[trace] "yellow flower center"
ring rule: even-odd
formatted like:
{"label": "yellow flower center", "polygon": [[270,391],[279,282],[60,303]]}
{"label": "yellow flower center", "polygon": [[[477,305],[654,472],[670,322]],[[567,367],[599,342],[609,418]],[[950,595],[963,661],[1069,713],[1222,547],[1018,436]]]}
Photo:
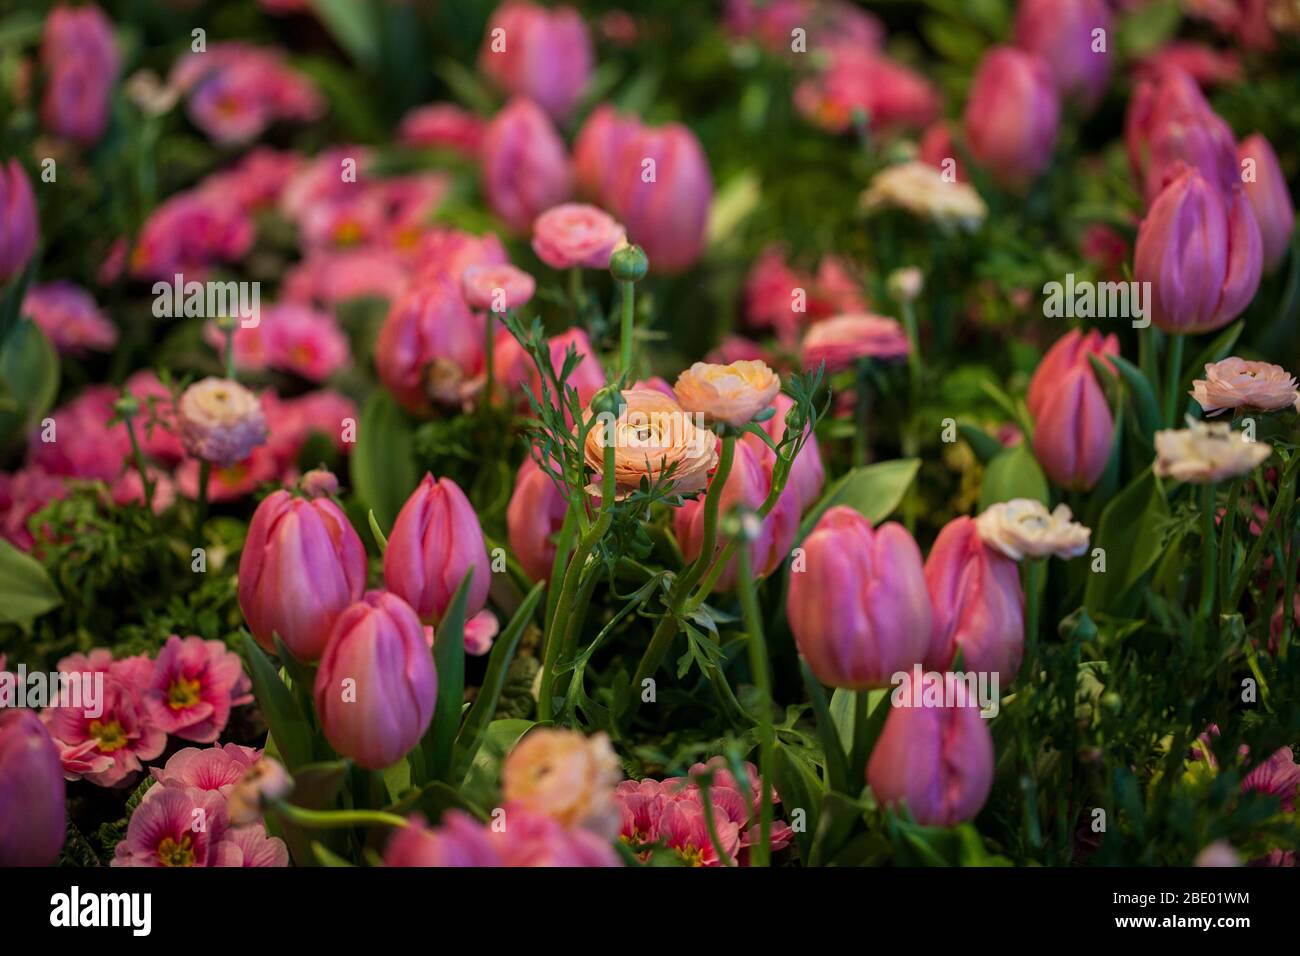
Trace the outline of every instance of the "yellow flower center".
{"label": "yellow flower center", "polygon": [[178,842],[169,837],[162,840],[158,847],[158,855],[161,865],[165,867],[192,867],[195,863],[195,856],[192,846],[192,840],[190,836],[186,835]]}
{"label": "yellow flower center", "polygon": [[90,734],[96,739],[99,750],[103,753],[111,753],[127,745],[126,735],[120,723],[114,719],[106,724],[98,720],[93,720],[89,728]]}
{"label": "yellow flower center", "polygon": [[168,688],[168,703],[172,710],[181,710],[192,706],[200,701],[200,681],[196,679],[189,679],[181,675]]}
{"label": "yellow flower center", "polygon": [[688,846],[678,850],[679,855],[684,859],[689,866],[697,867],[704,865],[703,858],[703,849],[699,847]]}

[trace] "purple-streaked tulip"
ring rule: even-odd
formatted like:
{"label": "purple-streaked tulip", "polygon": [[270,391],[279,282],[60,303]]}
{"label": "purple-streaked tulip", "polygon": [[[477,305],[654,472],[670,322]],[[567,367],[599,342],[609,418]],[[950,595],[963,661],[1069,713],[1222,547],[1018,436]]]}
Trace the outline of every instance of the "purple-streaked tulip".
{"label": "purple-streaked tulip", "polygon": [[0,709],[0,866],[49,866],[55,862],[63,845],[66,830],[64,773],[58,749],[35,712],[23,709]]}
{"label": "purple-streaked tulip", "polygon": [[509,95],[526,97],[537,103],[558,123],[564,123],[571,115],[590,79],[594,64],[594,57],[589,31],[580,14],[570,6],[549,9],[532,3],[511,1],[497,8],[489,22],[479,57],[479,69]]}
{"label": "purple-streaked tulip", "polygon": [[1058,131],[1060,107],[1052,76],[1041,57],[1010,47],[997,47],[985,54],[977,69],[969,94],[964,117],[968,145],[973,158],[998,182],[1010,188],[1022,189],[1047,166],[1051,159]]}
{"label": "purple-streaked tulip", "polygon": [[1145,202],[1150,205],[1162,191],[1178,161],[1194,167],[1215,187],[1226,191],[1239,180],[1233,133],[1227,123],[1213,111],[1195,81],[1181,69],[1167,68],[1138,83],[1129,104],[1125,119],[1125,142],[1129,160]]}
{"label": "purple-streaked tulip", "polygon": [[403,506],[390,533],[384,557],[384,578],[389,590],[405,599],[424,621],[434,623],[443,615],[466,574],[472,569],[473,576],[467,597],[466,618],[482,610],[486,602],[490,580],[490,567],[482,530],[473,507],[457,484],[449,478],[435,479],[428,473]]}
{"label": "purple-streaked tulip", "polygon": [[[1040,56],[1047,67],[1062,97],[1076,100],[1087,109],[1093,107],[1103,95],[1110,73],[1110,54],[1104,46],[1110,26],[1110,12],[1105,0],[1020,0],[1015,25],[1015,39],[1017,47]],[[1102,31],[1103,50],[1095,51],[1098,30]]]}
{"label": "purple-streaked tulip", "polygon": [[890,522],[876,529],[857,510],[844,506],[829,508],[803,543],[803,565],[792,565],[788,603],[788,620],[799,650],[819,680],[831,686],[857,690],[887,686],[893,674],[907,671],[922,660],[927,650],[931,628],[931,613],[920,551],[911,535],[900,524]]}
{"label": "purple-streaked tulip", "polygon": [[1170,334],[1194,334],[1222,328],[1238,316],[1249,304],[1258,289],[1263,267],[1263,245],[1258,224],[1241,185],[1237,182],[1227,194],[1211,183],[1195,168],[1181,167],[1153,204],[1139,228],[1135,251],[1134,280],[1151,283],[1149,310],[1152,323]]}
{"label": "purple-streaked tulip", "polygon": [[333,626],[315,680],[314,699],[323,732],[334,749],[368,770],[390,767],[416,746],[430,724],[437,696],[437,676],[423,628],[414,610],[400,597],[389,592],[371,591],[341,614]]}
{"label": "purple-streaked tulip", "polygon": [[984,804],[992,787],[994,752],[992,737],[976,703],[965,706],[939,707],[928,706],[892,707],[872,752],[866,778],[877,801],[888,806],[904,805],[919,824],[947,827],[974,818]]}
{"label": "purple-streaked tulip", "polygon": [[366,558],[363,543],[339,507],[328,498],[302,499],[278,489],[260,503],[254,514],[239,565],[238,599],[253,637],[268,651],[275,651],[273,636],[278,634],[291,653],[301,661],[314,661],[321,657],[331,627],[344,609],[362,597],[366,582]]}
{"label": "purple-streaked tulip", "polygon": [[113,35],[111,22],[96,5],[77,7],[60,6],[51,11],[46,21],[40,60],[48,75],[41,107],[41,116],[44,126],[57,135],[84,145],[93,144],[103,134],[108,121],[110,93],[119,68],[119,58]]}
{"label": "purple-streaked tulip", "polygon": [[640,131],[641,125],[637,117],[620,115],[611,104],[603,103],[594,109],[581,127],[574,142],[573,167],[577,191],[584,198],[606,206],[610,205],[611,187],[623,149]]}
{"label": "purple-streaked tulip", "polygon": [[1253,178],[1245,178],[1243,186],[1260,230],[1265,271],[1273,272],[1283,259],[1291,239],[1295,221],[1295,211],[1286,180],[1274,151],[1262,134],[1254,133],[1242,141],[1237,152],[1239,165],[1249,160],[1254,161]]}
{"label": "purple-streaked tulip", "polygon": [[1084,335],[1077,328],[1066,334],[1049,349],[1031,381],[1026,404],[1036,423],[1032,447],[1046,474],[1061,487],[1073,489],[1089,489],[1097,483],[1109,460],[1114,433],[1114,423],[1105,394],[1091,366],[1089,355],[1104,356],[1118,354],[1118,342],[1114,334],[1104,337],[1095,329]]}
{"label": "purple-streaked tulip", "polygon": [[610,177],[610,193],[606,200],[625,226],[629,242],[640,245],[648,256],[651,270],[657,272],[679,272],[692,265],[702,252],[713,190],[712,180],[706,156],[694,134],[684,126],[676,123],[654,128],[644,127],[624,145],[615,170]]}
{"label": "purple-streaked tulip", "polygon": [[530,457],[525,459],[517,475],[513,492],[507,508],[508,540],[512,551],[527,575],[533,580],[546,580],[550,574],[556,548],[553,538],[561,528],[568,509],[568,502],[551,476]]}
{"label": "purple-streaked tulip", "polygon": [[481,178],[488,202],[495,214],[516,231],[526,232],[539,214],[569,198],[571,193],[571,172],[564,144],[544,111],[528,99],[516,98],[506,105],[487,125],[481,150]]}
{"label": "purple-streaked tulip", "polygon": [[38,219],[35,197],[28,177],[16,159],[12,159],[5,165],[0,165],[0,285],[25,269],[35,247],[38,233]]}
{"label": "purple-streaked tulip", "polygon": [[963,670],[998,674],[1001,686],[1009,685],[1016,676],[1022,657],[1024,635],[1023,616],[1024,599],[1016,563],[983,543],[971,518],[960,515],[942,528],[923,567],[932,607],[932,633],[924,664],[930,670],[944,671],[950,669],[959,650],[962,654]]}

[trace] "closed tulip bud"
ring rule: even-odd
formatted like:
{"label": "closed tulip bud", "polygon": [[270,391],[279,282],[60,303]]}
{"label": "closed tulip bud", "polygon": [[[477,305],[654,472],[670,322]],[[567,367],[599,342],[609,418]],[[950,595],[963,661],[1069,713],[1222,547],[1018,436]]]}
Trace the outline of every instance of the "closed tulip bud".
{"label": "closed tulip bud", "polygon": [[900,525],[890,522],[876,529],[858,511],[846,506],[830,507],[804,542],[804,570],[791,569],[787,618],[799,649],[818,679],[829,686],[858,690],[887,686],[893,674],[906,671],[925,657],[931,629],[931,613],[920,551],[910,534]]}
{"label": "closed tulip bud", "polygon": [[66,829],[64,773],[58,749],[35,712],[24,709],[0,709],[0,866],[52,866],[63,846]]}
{"label": "closed tulip bud", "polygon": [[1150,317],[1155,326],[1170,334],[1194,334],[1219,329],[1232,321],[1248,306],[1258,288],[1263,268],[1263,246],[1258,224],[1240,184],[1236,184],[1226,194],[1195,169],[1181,165],[1151,207],[1139,230],[1135,248],[1134,277],[1137,282],[1151,282]]}
{"label": "closed tulip bud", "polygon": [[893,807],[905,806],[918,824],[947,827],[974,818],[986,801],[992,787],[994,752],[992,737],[976,703],[961,706],[892,706],[868,763],[867,780],[878,803]]}
{"label": "closed tulip bud", "polygon": [[619,115],[611,104],[601,104],[594,109],[579,131],[574,143],[573,168],[577,191],[584,198],[609,207],[610,188],[618,168],[618,164],[624,148],[640,131],[642,125],[635,117]]}
{"label": "closed tulip bud", "polygon": [[40,60],[48,75],[41,107],[42,122],[54,134],[87,146],[99,139],[107,125],[110,94],[120,64],[110,21],[97,6],[88,5],[76,8],[60,6],[51,11],[46,21]]}
{"label": "closed tulip bud", "polygon": [[1089,355],[1104,356],[1118,354],[1118,343],[1114,334],[1104,337],[1094,329],[1085,336],[1077,330],[1071,330],[1049,349],[1031,381],[1026,403],[1035,420],[1033,446],[1035,454],[1047,475],[1060,486],[1071,489],[1090,489],[1098,481],[1109,460],[1114,433],[1114,421],[1104,392],[1091,366]]}
{"label": "closed tulip bud", "polygon": [[484,314],[471,311],[457,285],[447,277],[427,279],[416,284],[392,304],[375,344],[375,364],[380,380],[404,409],[417,413],[427,413],[435,404],[459,408],[471,395],[474,381],[485,367]]}
{"label": "closed tulip bud", "polygon": [[932,606],[932,629],[929,649],[923,662],[928,669],[942,671],[950,669],[960,649],[964,670],[998,674],[1001,685],[1011,684],[1020,666],[1024,636],[1023,613],[1024,599],[1016,563],[985,545],[979,537],[974,520],[964,515],[949,522],[939,533],[923,569]]}
{"label": "closed tulip bud", "polygon": [[1273,149],[1261,134],[1255,133],[1243,140],[1238,149],[1238,166],[1253,162],[1252,175],[1246,176],[1243,171],[1244,190],[1255,216],[1261,234],[1264,270],[1273,272],[1285,256],[1295,224],[1295,211],[1285,178]]}
{"label": "closed tulip bud", "polygon": [[514,489],[507,510],[508,539],[511,550],[530,579],[545,580],[549,577],[555,554],[554,536],[559,532],[568,509],[568,502],[555,483],[554,479],[530,457],[525,459],[517,474]]}
{"label": "closed tulip bud", "polygon": [[299,499],[280,489],[263,500],[255,511],[241,557],[238,578],[238,600],[252,634],[265,649],[274,652],[274,635],[278,635],[294,656],[303,661],[316,661],[322,654],[331,626],[344,609],[362,597],[366,582],[366,558],[363,543],[339,507],[328,498]]}
{"label": "closed tulip bud", "polygon": [[[1061,96],[1076,100],[1087,109],[1093,107],[1104,93],[1110,70],[1110,55],[1105,45],[1110,24],[1110,14],[1105,0],[1020,0],[1015,25],[1015,39],[1018,47],[1041,57],[1051,74]],[[1102,49],[1095,49],[1100,38]]]}
{"label": "closed tulip bud", "polygon": [[1052,77],[1041,57],[1009,47],[997,47],[986,54],[977,69],[968,98],[964,119],[968,145],[973,158],[996,180],[1007,187],[1022,189],[1047,166],[1051,159],[1058,131],[1060,107]]}
{"label": "closed tulip bud", "polygon": [[37,208],[31,184],[25,172],[16,159],[11,159],[6,165],[0,165],[0,285],[24,270],[35,248],[38,232]]}
{"label": "closed tulip bud", "polygon": [[497,8],[490,21],[479,56],[479,69],[508,94],[527,97],[537,103],[558,123],[566,121],[579,101],[593,71],[594,57],[589,31],[580,14],[571,7],[557,7],[552,10],[529,2],[509,2]]}
{"label": "closed tulip bud", "polygon": [[393,765],[417,745],[431,722],[437,695],[437,675],[421,623],[410,605],[393,593],[375,591],[345,610],[333,627],[316,676],[314,691],[315,706],[325,737],[337,752],[367,769],[380,769]]}
{"label": "closed tulip bud", "polygon": [[544,112],[528,99],[513,99],[491,120],[485,132],[481,153],[481,176],[485,193],[492,211],[516,231],[526,232],[539,214],[569,198],[571,190],[570,168],[564,144]]}
{"label": "closed tulip bud", "polygon": [[641,246],[656,273],[678,273],[693,264],[702,252],[713,190],[712,180],[706,156],[694,134],[679,123],[656,128],[643,128],[625,144],[611,179],[610,194],[606,199],[626,228],[628,240]]}
{"label": "closed tulip bud", "polygon": [[435,622],[443,615],[466,574],[473,569],[466,607],[467,618],[481,610],[486,603],[491,572],[482,530],[473,507],[457,484],[449,478],[437,479],[427,474],[403,506],[390,533],[384,557],[384,578],[389,590],[405,599],[425,622]]}
{"label": "closed tulip bud", "polygon": [[1228,124],[1212,110],[1196,82],[1182,69],[1168,68],[1139,83],[1130,100],[1125,118],[1125,142],[1129,160],[1146,204],[1152,204],[1167,182],[1171,169],[1181,162],[1197,169],[1216,188],[1226,190],[1239,179],[1236,161],[1234,136]]}

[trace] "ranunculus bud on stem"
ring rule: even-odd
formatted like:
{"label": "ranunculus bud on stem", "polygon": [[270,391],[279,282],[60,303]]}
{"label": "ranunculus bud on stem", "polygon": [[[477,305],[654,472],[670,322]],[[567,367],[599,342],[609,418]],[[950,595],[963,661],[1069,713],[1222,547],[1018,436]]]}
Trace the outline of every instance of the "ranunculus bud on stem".
{"label": "ranunculus bud on stem", "polygon": [[140,476],[144,493],[144,507],[149,514],[153,514],[153,483],[148,473],[135,429],[134,417],[139,411],[139,400],[129,392],[125,391],[116,402],[114,407],[117,414],[121,416],[126,429],[132,450],[134,464]]}
{"label": "ranunculus bud on stem", "polygon": [[623,375],[632,368],[632,347],[634,324],[634,285],[647,274],[648,260],[640,246],[628,245],[615,250],[610,259],[610,272],[619,284],[622,300],[620,354],[619,374]]}

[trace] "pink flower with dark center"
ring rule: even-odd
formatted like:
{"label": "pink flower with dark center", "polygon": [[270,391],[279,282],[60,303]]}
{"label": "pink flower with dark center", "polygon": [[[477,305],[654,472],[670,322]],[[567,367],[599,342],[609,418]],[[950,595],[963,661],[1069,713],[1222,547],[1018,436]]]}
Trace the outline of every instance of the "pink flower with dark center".
{"label": "pink flower with dark center", "polygon": [[107,787],[124,786],[130,783],[132,775],[143,768],[143,762],[157,757],[166,746],[166,732],[152,723],[143,704],[127,684],[112,677],[111,672],[104,681],[101,713],[91,717],[84,707],[57,707],[47,709],[42,716],[59,749],[67,779],[84,778],[97,785]]}
{"label": "pink flower with dark center", "polygon": [[171,635],[158,654],[155,673],[149,692],[145,696],[145,706],[152,722],[167,732],[182,739],[203,743],[215,741],[226,725],[233,705],[251,702],[250,683],[244,673],[240,659],[221,641]]}
{"label": "pink flower with dark center", "polygon": [[217,847],[229,830],[224,798],[217,792],[196,789],[156,785],[148,790],[131,817],[126,836],[117,846],[111,866],[148,867],[199,867],[217,865]]}

